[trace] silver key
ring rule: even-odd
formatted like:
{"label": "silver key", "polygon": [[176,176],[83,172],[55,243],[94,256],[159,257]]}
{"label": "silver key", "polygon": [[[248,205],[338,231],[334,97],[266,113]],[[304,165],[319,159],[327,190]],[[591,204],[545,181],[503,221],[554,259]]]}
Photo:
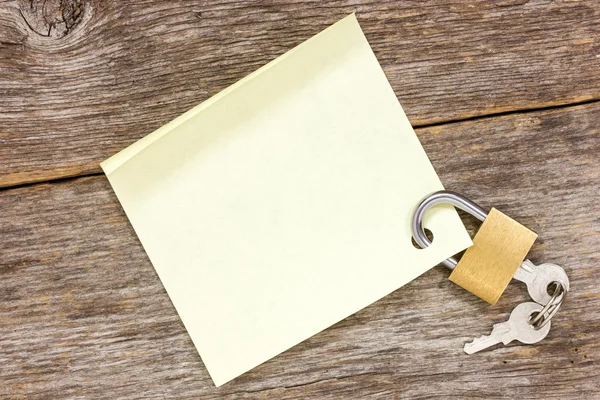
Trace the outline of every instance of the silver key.
{"label": "silver key", "polygon": [[533,264],[530,260],[525,260],[518,269],[513,278],[526,284],[530,296],[536,303],[545,304],[550,300],[551,296],[548,292],[548,287],[551,283],[556,281],[562,284],[565,292],[569,290],[569,280],[564,270],[559,266],[555,264],[546,263],[538,265]]}
{"label": "silver key", "polygon": [[505,345],[515,340],[525,344],[531,344],[536,343],[544,339],[547,335],[550,329],[550,322],[537,331],[529,322],[531,315],[542,310],[543,307],[539,304],[531,302],[527,302],[518,305],[511,313],[508,321],[501,323],[495,324],[490,335],[478,338],[469,343],[465,343],[464,350],[467,354],[473,354],[497,344],[502,343]]}

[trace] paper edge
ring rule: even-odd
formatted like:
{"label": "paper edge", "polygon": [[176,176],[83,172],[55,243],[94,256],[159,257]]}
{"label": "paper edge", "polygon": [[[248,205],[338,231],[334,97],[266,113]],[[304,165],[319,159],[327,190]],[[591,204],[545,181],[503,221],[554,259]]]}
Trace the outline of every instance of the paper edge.
{"label": "paper edge", "polygon": [[106,175],[111,174],[130,159],[134,157],[139,153],[159,139],[177,127],[217,102],[238,88],[255,78],[309,44],[319,37],[325,34],[337,25],[351,18],[359,25],[354,12],[345,17],[304,41],[248,75],[234,83],[208,99],[172,120],[168,123],[135,142],[99,164]]}

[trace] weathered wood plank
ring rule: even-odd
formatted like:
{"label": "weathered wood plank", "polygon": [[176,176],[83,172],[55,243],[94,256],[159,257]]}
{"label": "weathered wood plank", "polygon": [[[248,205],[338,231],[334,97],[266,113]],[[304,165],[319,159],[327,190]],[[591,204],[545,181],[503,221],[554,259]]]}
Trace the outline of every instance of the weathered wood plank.
{"label": "weathered wood plank", "polygon": [[99,162],[355,10],[366,34],[413,124],[420,125],[526,108],[541,107],[600,98],[600,70],[598,42],[600,35],[600,2],[594,1],[431,0],[418,2],[350,0],[322,1],[150,1],[137,2],[80,0],[13,0],[0,3],[0,187],[99,172]]}
{"label": "weathered wood plank", "polygon": [[319,399],[361,398],[382,399],[439,397],[458,398],[600,398],[598,359],[600,355],[600,276],[597,272],[600,256],[600,162],[599,102],[577,107],[475,120],[421,129],[417,133],[447,187],[467,194],[485,206],[494,205],[541,235],[531,254],[532,260],[554,262],[564,266],[571,279],[572,290],[545,340],[536,346],[511,345],[469,357],[461,352],[465,340],[489,331],[492,323],[502,321],[516,304],[526,298],[525,286],[513,282],[497,305],[491,307],[447,280],[447,270],[437,267],[395,293],[216,390],[104,176],[95,176],[0,191],[0,278],[0,396],[4,398],[94,398]]}

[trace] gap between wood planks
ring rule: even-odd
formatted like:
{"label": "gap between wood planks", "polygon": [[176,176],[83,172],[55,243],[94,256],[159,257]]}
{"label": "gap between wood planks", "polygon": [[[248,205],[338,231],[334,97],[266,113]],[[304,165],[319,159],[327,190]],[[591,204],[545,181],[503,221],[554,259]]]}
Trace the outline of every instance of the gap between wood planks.
{"label": "gap between wood planks", "polygon": [[[524,108],[516,110],[503,111],[469,117],[459,118],[438,122],[423,124],[413,124],[413,129],[425,128],[448,125],[470,121],[476,121],[490,118],[490,119],[503,116],[533,113],[543,111],[568,108],[600,102],[600,99],[591,99],[589,100],[579,101],[561,104],[542,106],[533,106],[529,108]],[[102,175],[102,171],[97,172],[76,174],[63,176],[47,179],[34,180],[0,187],[0,192],[11,189],[14,189],[47,183],[57,183],[74,179]]]}

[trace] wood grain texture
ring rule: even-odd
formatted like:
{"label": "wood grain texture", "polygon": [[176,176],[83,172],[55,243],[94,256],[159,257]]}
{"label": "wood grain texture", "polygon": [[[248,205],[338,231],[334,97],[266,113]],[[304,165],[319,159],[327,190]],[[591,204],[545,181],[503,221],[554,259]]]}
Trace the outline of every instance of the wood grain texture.
{"label": "wood grain texture", "polygon": [[390,81],[413,124],[422,125],[522,109],[538,108],[600,98],[600,69],[598,41],[600,37],[600,3],[596,0],[573,1],[521,0],[371,1],[367,0],[303,1],[231,1],[149,0],[130,2],[115,0],[5,0],[0,3],[0,187],[100,172],[98,163],[335,22],[354,10]]}
{"label": "wood grain texture", "polygon": [[[529,257],[535,262],[553,262],[563,266],[571,279],[571,290],[545,341],[529,346],[514,344],[471,356],[462,353],[463,342],[490,331],[492,324],[505,320],[512,308],[527,297],[524,285],[512,282],[498,304],[490,306],[447,280],[448,271],[439,266],[394,293],[222,387],[215,388],[108,183],[104,176],[78,178],[0,191],[0,376],[0,397],[11,399],[85,398],[106,399],[360,399],[440,398],[600,399],[600,277],[598,273],[600,240],[600,129],[600,102],[587,105],[481,119],[420,129],[417,133],[446,187],[463,192],[487,208],[493,204],[540,235]],[[470,229],[477,225],[469,218]]]}

